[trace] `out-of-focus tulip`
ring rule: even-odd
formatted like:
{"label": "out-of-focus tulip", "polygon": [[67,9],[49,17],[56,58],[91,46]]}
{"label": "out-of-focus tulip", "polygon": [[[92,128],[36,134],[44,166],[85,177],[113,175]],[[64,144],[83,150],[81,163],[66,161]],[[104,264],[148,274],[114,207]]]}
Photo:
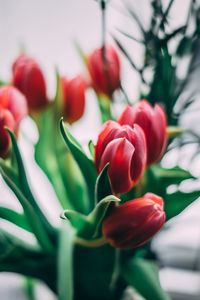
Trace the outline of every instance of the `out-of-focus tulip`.
{"label": "out-of-focus tulip", "polygon": [[44,76],[42,71],[40,67],[37,62],[33,59],[23,54],[18,57],[14,63],[12,68],[13,72],[13,77],[12,81],[13,85],[19,89],[27,98],[28,106],[31,111],[38,111],[42,109],[47,105],[48,101],[46,93],[46,85]]}
{"label": "out-of-focus tulip", "polygon": [[24,95],[14,87],[10,86],[5,86],[0,88],[0,157],[5,157],[8,152],[10,145],[10,140],[9,135],[5,128],[6,126],[17,134],[20,122],[22,118],[26,116],[27,112],[27,105],[26,100]]}
{"label": "out-of-focus tulip", "polygon": [[88,57],[88,68],[90,75],[92,83],[92,86],[98,94],[105,94],[109,96],[111,96],[115,90],[119,88],[120,84],[120,61],[118,55],[116,51],[112,46],[106,44],[105,48],[99,48],[93,51]]}
{"label": "out-of-focus tulip", "polygon": [[108,162],[109,164],[108,174],[110,179],[112,190],[115,194],[128,192],[139,180],[143,174],[146,163],[146,143],[144,134],[141,128],[137,124],[132,128],[126,125],[122,126],[116,122],[112,121],[105,122],[105,124],[98,138],[97,144],[95,148],[95,160],[97,171],[100,172]]}
{"label": "out-of-focus tulip", "polygon": [[72,123],[80,119],[82,116],[84,112],[85,104],[85,95],[86,83],[84,79],[81,75],[80,75],[70,80],[66,78],[61,78],[61,83],[63,98],[63,112],[64,120],[71,124]]}
{"label": "out-of-focus tulip", "polygon": [[15,127],[19,127],[18,126],[23,117],[25,117],[27,114],[27,102],[25,97],[19,90],[14,87],[10,86],[4,86],[0,88],[0,109],[2,108],[7,109],[11,113],[14,118],[15,122]]}
{"label": "out-of-focus tulip", "polygon": [[117,248],[124,249],[136,248],[144,244],[150,240],[161,228],[164,224],[165,220],[165,213],[163,209],[163,199],[157,195],[150,193],[146,193],[143,197],[132,200],[114,208],[111,212],[109,216],[104,220],[102,229],[104,238],[113,246]]}
{"label": "out-of-focus tulip", "polygon": [[144,132],[146,138],[147,148],[147,164],[148,166],[160,160],[163,155],[166,148],[167,142],[167,122],[166,115],[164,111],[161,106],[157,104],[153,107],[144,99],[133,106],[127,106],[121,115],[118,121],[122,126],[126,124],[132,126],[136,124],[140,125]]}

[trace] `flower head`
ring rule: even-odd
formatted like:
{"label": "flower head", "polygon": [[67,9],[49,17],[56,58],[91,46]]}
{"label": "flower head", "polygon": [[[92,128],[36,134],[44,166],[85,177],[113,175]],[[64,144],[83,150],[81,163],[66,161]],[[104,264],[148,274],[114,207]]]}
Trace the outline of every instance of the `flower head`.
{"label": "flower head", "polygon": [[163,199],[157,195],[150,193],[146,193],[143,197],[132,200],[125,203],[114,208],[111,212],[109,216],[104,220],[102,229],[104,238],[113,246],[117,248],[124,249],[135,248],[140,246],[144,244],[150,240],[161,228],[164,224],[165,220],[165,213],[163,209]]}
{"label": "flower head", "polygon": [[48,103],[46,92],[46,84],[44,76],[42,71],[38,63],[34,59],[22,54],[15,61],[12,68],[13,74],[12,84],[16,87],[26,96],[29,109],[32,111],[37,111],[43,109]]}
{"label": "flower head", "polygon": [[120,84],[120,61],[118,55],[116,51],[112,46],[106,44],[105,48],[99,48],[94,50],[88,57],[88,61],[87,61],[89,73],[91,78],[91,82],[93,87],[97,93],[101,94],[107,94],[105,95],[111,96],[115,90],[119,88]]}
{"label": "flower head", "polygon": [[107,121],[104,126],[103,129],[99,135],[97,143],[95,149],[95,160],[97,171],[100,172],[108,162],[109,166],[108,173],[113,191],[115,194],[128,192],[139,180],[143,174],[146,163],[146,144],[144,135],[142,130],[137,124],[132,128],[129,126],[120,126],[117,122],[111,121]]}
{"label": "flower head", "polygon": [[166,148],[167,142],[167,122],[166,115],[162,107],[157,104],[153,107],[144,99],[133,106],[127,106],[121,115],[118,121],[121,125],[127,125],[134,126],[134,124],[138,124],[143,130],[145,135],[147,146],[147,166],[160,160],[163,155]]}
{"label": "flower head", "polygon": [[81,75],[79,75],[70,80],[66,78],[61,78],[61,84],[63,96],[63,112],[64,120],[71,124],[72,123],[80,119],[82,116],[84,112],[85,106],[85,95],[86,83],[84,79]]}

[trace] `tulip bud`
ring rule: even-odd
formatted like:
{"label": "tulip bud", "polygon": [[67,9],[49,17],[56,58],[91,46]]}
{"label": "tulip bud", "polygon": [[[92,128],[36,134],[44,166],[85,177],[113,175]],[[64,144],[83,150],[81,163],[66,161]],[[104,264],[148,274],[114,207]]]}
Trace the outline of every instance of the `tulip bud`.
{"label": "tulip bud", "polygon": [[134,126],[134,124],[138,124],[143,130],[145,135],[147,146],[147,166],[160,160],[162,157],[165,151],[167,143],[167,124],[166,115],[164,111],[161,106],[157,104],[153,107],[144,99],[133,106],[127,106],[121,115],[118,121],[120,125],[127,125]]}
{"label": "tulip bud", "polygon": [[70,80],[69,80],[65,78],[61,78],[61,84],[63,96],[63,112],[64,120],[71,124],[81,118],[84,112],[85,106],[85,91],[86,85],[85,81],[81,75],[79,75],[74,78]]}
{"label": "tulip bud", "polygon": [[10,138],[8,133],[5,128],[6,127],[7,127],[16,133],[17,133],[19,126],[20,123],[22,119],[27,113],[27,105],[26,100],[23,94],[15,88],[11,86],[4,86],[0,88],[0,157],[4,157],[7,155],[10,145]]}
{"label": "tulip bud", "polygon": [[95,148],[95,160],[97,171],[100,172],[108,162],[109,165],[108,173],[110,180],[113,193],[115,194],[128,192],[133,186],[135,186],[143,174],[146,163],[146,144],[144,134],[141,128],[137,124],[132,128],[129,126],[120,126],[117,122],[111,121],[105,122],[105,124],[98,138],[97,144]]}
{"label": "tulip bud", "polygon": [[15,121],[15,127],[19,127],[18,126],[20,122],[27,114],[27,102],[25,97],[19,90],[14,87],[10,86],[4,86],[0,88],[0,108],[3,108],[9,110],[12,115]]}
{"label": "tulip bud", "polygon": [[40,67],[37,62],[33,59],[23,54],[18,57],[14,63],[12,68],[13,72],[13,79],[12,81],[14,86],[16,87],[26,96],[28,104],[29,109],[33,111],[37,111],[43,109],[48,103],[46,92],[46,85],[45,81],[44,76]]}
{"label": "tulip bud", "polygon": [[16,129],[15,128],[15,123],[14,119],[12,115],[8,110],[0,108],[0,157],[2,157],[4,158],[7,154],[9,150],[10,144],[10,138],[8,133],[5,128],[6,127],[7,127],[12,130]]}
{"label": "tulip bud", "polygon": [[109,216],[104,220],[102,229],[104,238],[113,246],[117,248],[124,249],[129,249],[138,247],[144,244],[150,240],[161,228],[164,224],[165,220],[165,213],[163,209],[163,199],[157,195],[150,193],[146,193],[143,197],[132,200],[114,208],[111,212]]}
{"label": "tulip bud", "polygon": [[92,86],[98,94],[105,94],[109,96],[112,96],[113,92],[120,87],[120,61],[117,53],[115,49],[111,46],[108,45],[104,48],[96,49],[89,55],[88,60],[88,69],[91,77],[92,85]]}

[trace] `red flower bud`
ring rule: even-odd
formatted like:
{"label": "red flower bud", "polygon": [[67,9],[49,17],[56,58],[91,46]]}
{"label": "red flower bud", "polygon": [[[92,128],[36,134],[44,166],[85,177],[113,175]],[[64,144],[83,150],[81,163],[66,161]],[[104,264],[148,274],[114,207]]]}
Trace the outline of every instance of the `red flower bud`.
{"label": "red flower bud", "polygon": [[82,76],[80,75],[70,80],[63,78],[61,79],[61,83],[63,94],[63,110],[64,120],[71,124],[81,118],[84,112],[85,104],[85,95],[86,83]]}
{"label": "red flower bud", "polygon": [[161,228],[164,224],[165,220],[165,213],[163,209],[163,199],[157,195],[150,193],[146,193],[143,197],[132,200],[114,208],[111,212],[109,216],[104,220],[102,229],[104,238],[113,246],[117,248],[124,249],[136,248],[144,244],[150,240]]}
{"label": "red flower bud", "polygon": [[18,126],[23,117],[25,117],[27,114],[27,102],[25,97],[19,90],[14,87],[10,86],[4,86],[0,88],[0,108],[7,109],[12,115],[15,121],[15,127],[19,127]]}
{"label": "red flower bud", "polygon": [[97,49],[95,50],[89,55],[88,60],[88,69],[91,77],[92,83],[92,85],[96,92],[100,94],[101,93],[111,96],[114,91],[120,86],[120,61],[117,53],[115,49],[111,46],[107,45],[104,49],[105,51],[104,53],[103,48]]}
{"label": "red flower bud", "polygon": [[5,157],[8,152],[10,144],[10,140],[8,132],[4,128],[7,127],[16,133],[17,133],[19,126],[20,122],[25,115],[26,117],[27,111],[27,105],[26,100],[23,94],[15,88],[11,86],[5,86],[0,88],[0,157]]}
{"label": "red flower bud", "polygon": [[167,142],[167,124],[166,115],[164,111],[161,106],[157,104],[153,107],[144,99],[133,106],[127,106],[121,115],[118,122],[122,125],[126,124],[132,126],[136,124],[140,125],[144,132],[146,138],[147,148],[147,166],[160,160],[163,155],[166,148]]}
{"label": "red flower bud", "polygon": [[137,124],[132,128],[129,126],[121,126],[117,123],[113,121],[109,121],[105,123],[105,124],[98,138],[97,144],[95,148],[95,158],[97,171],[100,172],[107,163],[109,163],[108,175],[109,175],[113,193],[115,194],[128,192],[139,180],[143,174],[146,163],[146,144],[144,135],[142,130]]}
{"label": "red flower bud", "polygon": [[26,96],[29,108],[31,110],[35,111],[40,110],[46,106],[48,102],[46,91],[46,85],[45,81],[44,76],[40,67],[37,62],[33,59],[25,55],[20,55],[16,60],[13,65],[13,85],[15,86]]}
{"label": "red flower bud", "polygon": [[14,119],[12,115],[8,110],[0,108],[0,157],[5,157],[7,154],[9,150],[10,144],[10,138],[8,133],[5,128],[6,127],[7,127],[12,130],[16,129],[15,128],[15,123]]}

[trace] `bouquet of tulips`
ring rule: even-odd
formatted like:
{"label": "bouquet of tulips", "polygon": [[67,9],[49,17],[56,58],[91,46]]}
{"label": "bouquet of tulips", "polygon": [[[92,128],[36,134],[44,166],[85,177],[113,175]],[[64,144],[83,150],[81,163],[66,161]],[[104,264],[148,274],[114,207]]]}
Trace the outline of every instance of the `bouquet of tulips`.
{"label": "bouquet of tulips", "polygon": [[[166,300],[170,298],[160,286],[158,277],[159,263],[151,247],[151,240],[166,222],[180,213],[199,196],[199,191],[183,192],[179,185],[185,180],[194,178],[190,172],[178,166],[171,168],[163,168],[160,161],[165,153],[184,134],[184,130],[178,126],[178,118],[173,118],[173,110],[178,100],[182,87],[171,61],[174,54],[168,52],[168,41],[178,34],[182,34],[181,44],[185,37],[183,29],[170,33],[165,33],[166,12],[163,18],[158,12],[157,1],[152,1],[152,25],[149,31],[142,30],[146,49],[143,69],[139,70],[142,81],[145,82],[145,69],[154,65],[153,79],[148,84],[148,91],[146,95],[141,89],[141,99],[132,104],[122,86],[120,52],[134,64],[119,40],[115,37],[118,47],[105,43],[88,55],[81,53],[87,72],[86,76],[78,75],[72,79],[61,76],[56,72],[57,88],[54,101],[50,100],[47,95],[45,78],[41,68],[36,60],[23,53],[13,63],[11,80],[8,84],[3,82],[0,91],[0,172],[4,181],[21,205],[23,214],[6,207],[0,206],[0,218],[7,221],[28,232],[35,237],[34,245],[2,228],[0,232],[1,253],[0,258],[0,271],[19,273],[34,281],[41,280],[57,295],[59,300],[99,300],[122,299],[126,287],[131,286],[147,300]],[[30,185],[27,172],[18,142],[21,128],[20,123],[28,114],[37,126],[39,138],[34,147],[35,160],[52,185],[60,205],[60,226],[53,225],[40,205]],[[71,125],[82,117],[85,107],[86,88],[95,90],[100,115],[103,123],[102,127],[96,134],[96,141],[89,141],[88,146],[80,144],[71,131]],[[115,106],[116,92],[124,106],[119,115],[115,115],[112,108]],[[156,17],[160,23],[161,38],[157,35],[158,29],[155,23]],[[106,10],[106,1],[100,1],[103,14]],[[169,186],[177,184],[177,189],[170,193]],[[129,9],[135,21],[136,15]],[[191,40],[194,46],[198,38]]]}

